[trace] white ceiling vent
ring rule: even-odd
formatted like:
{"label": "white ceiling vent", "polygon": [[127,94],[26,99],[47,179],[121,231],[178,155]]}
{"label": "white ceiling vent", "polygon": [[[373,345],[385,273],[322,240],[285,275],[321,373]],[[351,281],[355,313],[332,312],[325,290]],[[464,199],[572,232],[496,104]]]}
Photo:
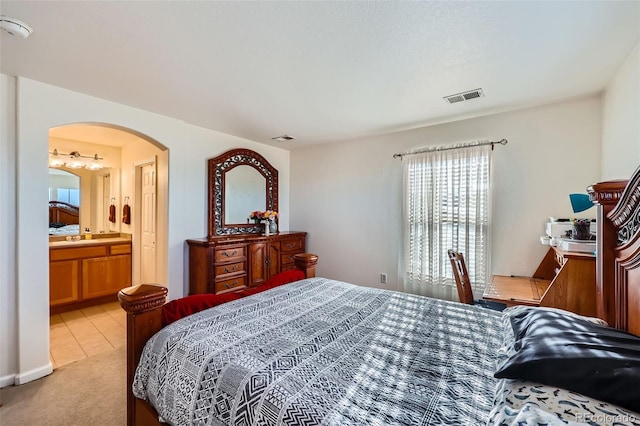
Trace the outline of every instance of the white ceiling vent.
{"label": "white ceiling vent", "polygon": [[285,134],[285,135],[280,136],[276,137],[273,137],[272,140],[278,142],[283,142],[290,141],[295,139],[295,137],[291,136]]}
{"label": "white ceiling vent", "polygon": [[466,101],[481,97],[485,97],[483,91],[482,88],[476,89],[456,94],[443,97],[446,101],[451,104],[459,102]]}

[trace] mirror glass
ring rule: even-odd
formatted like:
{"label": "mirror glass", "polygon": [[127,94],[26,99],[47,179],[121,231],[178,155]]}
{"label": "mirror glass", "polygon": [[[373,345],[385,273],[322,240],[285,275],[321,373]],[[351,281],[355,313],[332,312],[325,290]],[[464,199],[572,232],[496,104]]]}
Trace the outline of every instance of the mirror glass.
{"label": "mirror glass", "polygon": [[74,235],[80,233],[79,225],[80,213],[80,198],[81,194],[80,185],[80,177],[72,173],[60,169],[50,168],[49,171],[49,235]]}
{"label": "mirror glass", "polygon": [[234,224],[243,224],[248,223],[249,214],[253,211],[258,210],[265,210],[266,202],[266,195],[265,191],[266,183],[266,179],[253,167],[245,165],[241,165],[229,170],[225,175],[225,186],[224,184],[225,196],[224,202],[225,208],[225,225]]}

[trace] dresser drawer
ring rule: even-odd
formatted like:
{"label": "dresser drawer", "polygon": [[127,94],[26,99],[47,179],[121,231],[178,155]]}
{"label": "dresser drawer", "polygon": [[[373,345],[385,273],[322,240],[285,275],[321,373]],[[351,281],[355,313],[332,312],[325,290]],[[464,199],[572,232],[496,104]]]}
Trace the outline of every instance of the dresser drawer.
{"label": "dresser drawer", "polygon": [[281,265],[284,266],[290,264],[294,264],[294,256],[299,253],[285,253],[281,254]]}
{"label": "dresser drawer", "polygon": [[293,238],[291,239],[286,239],[281,242],[281,252],[302,252],[304,244],[303,242],[303,238]]}
{"label": "dresser drawer", "polygon": [[123,254],[127,254],[131,253],[131,244],[116,244],[110,246],[110,254],[113,255]]}
{"label": "dresser drawer", "polygon": [[71,248],[54,249],[50,249],[50,261],[55,261],[75,259],[81,258],[100,257],[107,256],[107,245],[100,245],[98,246],[94,246]]}
{"label": "dresser drawer", "polygon": [[290,263],[288,264],[282,264],[281,267],[281,272],[289,271],[292,270],[296,269],[296,265],[294,263]]}
{"label": "dresser drawer", "polygon": [[220,281],[215,283],[215,294],[220,293],[239,290],[246,287],[246,276],[243,276],[234,278]]}
{"label": "dresser drawer", "polygon": [[215,274],[217,278],[221,278],[227,275],[240,273],[245,271],[245,261],[230,263],[229,264],[217,265],[215,268]]}
{"label": "dresser drawer", "polygon": [[214,261],[217,263],[222,262],[229,262],[242,259],[243,260],[246,255],[245,250],[245,246],[235,246],[237,247],[232,247],[221,249],[215,249]]}

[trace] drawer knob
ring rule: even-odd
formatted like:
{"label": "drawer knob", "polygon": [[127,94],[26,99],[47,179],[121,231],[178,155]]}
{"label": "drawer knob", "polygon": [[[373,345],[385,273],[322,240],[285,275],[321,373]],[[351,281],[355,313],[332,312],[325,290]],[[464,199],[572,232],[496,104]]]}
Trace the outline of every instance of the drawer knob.
{"label": "drawer knob", "polygon": [[294,243],[288,243],[286,244],[287,248],[293,248],[297,245]]}
{"label": "drawer knob", "polygon": [[229,268],[230,267],[226,267],[225,266],[224,271],[228,273],[236,271],[238,269],[238,265],[234,265],[233,267]]}
{"label": "drawer knob", "polygon": [[224,251],[223,254],[224,256],[229,257],[235,256],[237,253],[237,252],[235,249],[233,252],[229,253],[228,251]]}

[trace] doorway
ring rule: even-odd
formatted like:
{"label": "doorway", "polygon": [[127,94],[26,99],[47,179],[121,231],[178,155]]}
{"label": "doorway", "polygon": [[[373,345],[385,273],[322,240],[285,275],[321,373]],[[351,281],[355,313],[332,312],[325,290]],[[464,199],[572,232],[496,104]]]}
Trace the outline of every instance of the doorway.
{"label": "doorway", "polygon": [[[89,191],[84,197],[90,201],[90,216],[86,219],[94,233],[117,233],[132,240],[133,249],[131,253],[131,281],[133,285],[143,282],[162,282],[166,272],[157,270],[157,256],[166,250],[166,239],[161,234],[166,232],[166,217],[158,217],[158,203],[164,206],[162,211],[166,211],[167,196],[161,191],[167,191],[166,178],[168,174],[168,150],[155,142],[129,129],[119,128],[110,125],[84,124],[67,125],[50,129],[49,148],[51,152],[53,145],[89,153],[98,152],[98,156],[103,158],[108,167],[92,173],[87,179],[92,183],[84,188]],[[107,319],[104,312],[97,312],[101,306],[97,305],[91,308],[82,308],[81,319],[86,320],[96,313]],[[134,214],[129,221],[123,221],[124,206],[129,204]],[[123,313],[114,294],[113,302],[119,309],[106,312],[113,316],[117,311]],[[77,337],[71,327],[65,327],[73,334],[73,338],[79,342],[85,337],[79,333]],[[56,318],[49,317],[50,327],[57,327]],[[64,320],[65,324],[75,318],[72,311]],[[161,185],[157,184],[159,171],[161,176]],[[50,339],[55,338],[54,333],[50,332]],[[157,240],[160,231],[160,248]],[[112,216],[112,205],[115,212]],[[100,237],[94,234],[94,239]]]}

